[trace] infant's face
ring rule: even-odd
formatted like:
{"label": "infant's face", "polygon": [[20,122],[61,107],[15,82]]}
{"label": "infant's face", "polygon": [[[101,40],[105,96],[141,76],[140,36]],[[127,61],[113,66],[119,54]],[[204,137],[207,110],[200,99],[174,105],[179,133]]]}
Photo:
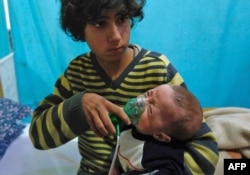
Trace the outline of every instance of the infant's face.
{"label": "infant's face", "polygon": [[176,109],[174,104],[172,100],[171,93],[174,93],[173,92],[172,88],[168,85],[162,85],[146,92],[145,96],[146,96],[148,100],[148,104],[145,111],[143,113],[139,122],[136,126],[137,130],[142,133],[145,134],[149,135],[156,134],[162,132],[166,132],[166,128],[171,128],[172,126],[172,122],[174,119],[174,115],[172,115]]}

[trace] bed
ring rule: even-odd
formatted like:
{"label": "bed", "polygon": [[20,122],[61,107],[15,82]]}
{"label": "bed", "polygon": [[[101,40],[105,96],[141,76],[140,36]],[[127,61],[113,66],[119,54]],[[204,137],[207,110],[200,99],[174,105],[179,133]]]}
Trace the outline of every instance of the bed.
{"label": "bed", "polygon": [[[0,97],[0,129],[8,133],[7,135],[0,132],[0,157],[0,174],[3,175],[56,175],[75,175],[77,171],[80,160],[80,155],[78,152],[77,143],[77,139],[75,139],[62,146],[55,149],[47,150],[38,150],[33,147],[28,135],[29,123],[29,118],[32,111],[30,108],[5,99],[4,104],[12,107],[4,111],[13,114],[6,117],[2,116],[7,114],[3,112],[3,100]],[[205,119],[217,138],[218,138],[218,143],[220,158],[216,170],[215,175],[219,175],[224,174],[224,158],[250,158],[250,109],[235,107],[226,107],[224,108],[220,108],[204,109],[204,115]],[[7,139],[3,137],[9,137]]]}
{"label": "bed", "polygon": [[11,100],[7,99],[0,98],[0,130],[1,128],[0,137],[0,175],[45,175],[76,175],[76,174],[80,160],[80,156],[78,152],[77,143],[77,138],[60,147],[55,149],[45,150],[38,150],[33,147],[28,134],[30,115],[32,111],[29,107],[19,104]]}
{"label": "bed", "polygon": [[78,152],[77,145],[77,141],[76,139],[58,148],[44,151],[35,149],[32,145],[29,139],[28,133],[28,129],[29,125],[27,125],[24,129],[22,134],[13,141],[8,148],[5,153],[0,162],[0,174],[3,175],[56,175],[76,175],[76,174],[80,160],[80,156]]}
{"label": "bed", "polygon": [[204,111],[204,117],[207,123],[210,127],[214,133],[217,139],[219,151],[219,160],[216,168],[215,175],[220,175],[224,174],[224,159],[250,159],[250,108],[232,107],[222,107],[218,108],[215,108]]}

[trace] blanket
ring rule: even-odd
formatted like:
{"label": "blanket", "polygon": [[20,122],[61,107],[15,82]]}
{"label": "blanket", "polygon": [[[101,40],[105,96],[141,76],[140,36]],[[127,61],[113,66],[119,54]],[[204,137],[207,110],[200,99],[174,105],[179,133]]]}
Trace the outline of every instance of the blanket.
{"label": "blanket", "polygon": [[21,121],[32,114],[32,110],[30,107],[23,105],[10,99],[0,97],[0,160],[1,160],[6,151],[9,146],[22,132],[25,127],[24,123]]}
{"label": "blanket", "polygon": [[217,139],[219,151],[219,160],[215,174],[216,175],[220,175],[225,173],[223,171],[224,161],[225,158],[250,158],[250,109],[246,108],[234,107],[226,107],[224,108],[217,108],[205,111],[204,114],[205,119],[210,127],[214,133]]}

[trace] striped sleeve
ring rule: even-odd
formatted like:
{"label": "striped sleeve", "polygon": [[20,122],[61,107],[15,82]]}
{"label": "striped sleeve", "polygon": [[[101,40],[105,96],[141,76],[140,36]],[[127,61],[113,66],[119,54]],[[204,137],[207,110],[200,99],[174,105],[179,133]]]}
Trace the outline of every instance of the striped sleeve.
{"label": "striped sleeve", "polygon": [[177,85],[180,85],[186,87],[185,83],[183,79],[180,74],[173,65],[170,61],[165,55],[157,53],[158,52],[152,52],[152,51],[148,53],[147,56],[157,58],[161,61],[163,62],[166,67],[166,83]]}
{"label": "striped sleeve", "polygon": [[218,159],[218,149],[216,140],[211,130],[205,122],[206,121],[203,121],[201,129],[195,135],[193,140],[188,143],[187,148],[184,154],[185,163],[188,170],[190,174],[195,175],[213,175],[215,171],[215,169]]}
{"label": "striped sleeve", "polygon": [[71,85],[69,81],[69,77],[70,67],[56,82],[53,95],[51,94],[44,98],[37,108],[33,112],[31,124],[29,130],[30,138],[35,148],[40,149],[48,149],[52,148],[57,147],[65,143],[74,138],[88,128],[80,106],[81,102],[81,98],[84,92],[85,91],[80,91],[77,93],[73,93]]}

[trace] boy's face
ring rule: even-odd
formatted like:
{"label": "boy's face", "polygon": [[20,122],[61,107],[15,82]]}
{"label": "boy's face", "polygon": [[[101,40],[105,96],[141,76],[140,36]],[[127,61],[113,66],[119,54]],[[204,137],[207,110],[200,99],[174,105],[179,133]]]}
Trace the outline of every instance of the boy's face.
{"label": "boy's face", "polygon": [[154,89],[150,90],[146,93],[146,97],[148,98],[148,105],[145,110],[143,114],[142,114],[139,122],[136,126],[137,130],[142,133],[145,134],[150,135],[157,134],[162,132],[166,133],[167,131],[174,127],[173,125],[173,121],[175,121],[177,116],[176,117],[175,113],[177,110],[172,99],[171,95],[173,92],[172,88],[168,85],[163,85],[159,86]]}
{"label": "boy's face", "polygon": [[130,19],[128,15],[121,14],[119,11],[113,10],[104,10],[100,18],[96,21],[90,23],[86,25],[84,32],[86,41],[90,48],[95,54],[99,60],[106,62],[113,62],[118,61],[123,58],[126,52],[130,37]]}

